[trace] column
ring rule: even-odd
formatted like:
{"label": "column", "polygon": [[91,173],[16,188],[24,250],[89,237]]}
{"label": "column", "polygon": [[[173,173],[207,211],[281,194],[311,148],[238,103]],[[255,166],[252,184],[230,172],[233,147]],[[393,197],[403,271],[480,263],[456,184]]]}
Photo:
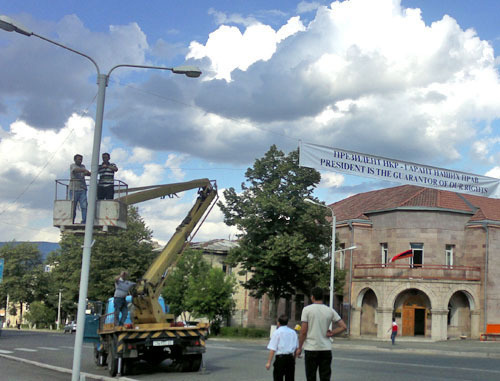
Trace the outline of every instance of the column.
{"label": "column", "polygon": [[361,309],[358,307],[351,306],[351,314],[350,331],[350,335],[353,337],[359,337],[360,335],[360,325]]}
{"label": "column", "polygon": [[478,310],[474,310],[470,312],[471,328],[471,339],[479,339],[480,335],[480,311]]}
{"label": "column", "polygon": [[390,337],[389,329],[392,325],[393,309],[385,307],[380,307],[376,309],[377,315],[377,338],[381,339]]}
{"label": "column", "polygon": [[432,316],[431,323],[431,337],[433,341],[447,340],[447,323],[448,309],[432,309],[431,312]]}

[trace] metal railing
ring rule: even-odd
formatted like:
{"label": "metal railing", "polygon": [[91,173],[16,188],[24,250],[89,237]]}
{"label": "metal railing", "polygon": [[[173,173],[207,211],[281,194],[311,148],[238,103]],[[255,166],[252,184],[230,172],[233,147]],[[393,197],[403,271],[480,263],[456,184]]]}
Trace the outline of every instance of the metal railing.
{"label": "metal railing", "polygon": [[[71,191],[70,184],[71,184],[69,179],[55,179],[55,200],[70,200],[70,189]],[[117,194],[117,198],[128,194],[128,184],[120,180],[114,180],[114,186],[115,194]],[[85,179],[87,187],[89,186],[89,179]]]}
{"label": "metal railing", "polygon": [[364,279],[368,278],[375,279],[385,278],[386,279],[409,279],[436,280],[476,281],[481,281],[481,267],[477,266],[465,266],[427,265],[422,265],[394,264],[355,264],[353,270],[353,279]]}

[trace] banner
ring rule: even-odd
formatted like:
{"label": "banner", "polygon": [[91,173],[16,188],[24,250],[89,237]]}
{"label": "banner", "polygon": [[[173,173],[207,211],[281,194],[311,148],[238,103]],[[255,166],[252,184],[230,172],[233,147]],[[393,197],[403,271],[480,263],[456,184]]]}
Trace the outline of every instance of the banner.
{"label": "banner", "polygon": [[486,197],[490,197],[496,193],[500,183],[500,179],[429,166],[398,160],[385,158],[308,143],[301,143],[299,153],[299,165],[322,170],[328,170],[353,175],[367,177],[413,185],[469,194]]}

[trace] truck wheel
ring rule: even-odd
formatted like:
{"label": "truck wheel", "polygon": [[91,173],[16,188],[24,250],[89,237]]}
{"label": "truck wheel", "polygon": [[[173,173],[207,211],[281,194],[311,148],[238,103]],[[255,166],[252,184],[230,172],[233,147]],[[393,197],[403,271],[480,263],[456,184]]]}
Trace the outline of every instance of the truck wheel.
{"label": "truck wheel", "polygon": [[116,353],[116,349],[113,342],[111,342],[109,346],[109,350],[107,358],[107,361],[108,371],[111,377],[115,377],[117,373],[118,363],[118,359]]}
{"label": "truck wheel", "polygon": [[186,355],[182,357],[180,365],[180,370],[183,372],[195,372],[199,370],[201,365],[202,359],[202,355],[200,354],[197,354],[193,355]]}

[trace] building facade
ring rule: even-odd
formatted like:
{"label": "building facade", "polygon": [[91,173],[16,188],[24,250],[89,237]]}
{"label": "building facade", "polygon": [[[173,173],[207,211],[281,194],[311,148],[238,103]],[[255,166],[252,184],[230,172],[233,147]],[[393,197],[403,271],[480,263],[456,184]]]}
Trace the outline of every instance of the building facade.
{"label": "building facade", "polygon": [[[355,195],[331,205],[335,212],[337,236],[344,247],[356,246],[356,250],[348,251],[340,258],[336,257],[336,265],[346,269],[345,300],[350,307],[348,319],[349,331],[351,336],[371,335],[381,338],[388,337],[393,316],[398,323],[402,336],[422,336],[437,340],[459,337],[478,338],[488,324],[500,323],[499,295],[500,287],[500,200],[407,185]],[[412,257],[391,262],[392,256],[410,249]]]}

